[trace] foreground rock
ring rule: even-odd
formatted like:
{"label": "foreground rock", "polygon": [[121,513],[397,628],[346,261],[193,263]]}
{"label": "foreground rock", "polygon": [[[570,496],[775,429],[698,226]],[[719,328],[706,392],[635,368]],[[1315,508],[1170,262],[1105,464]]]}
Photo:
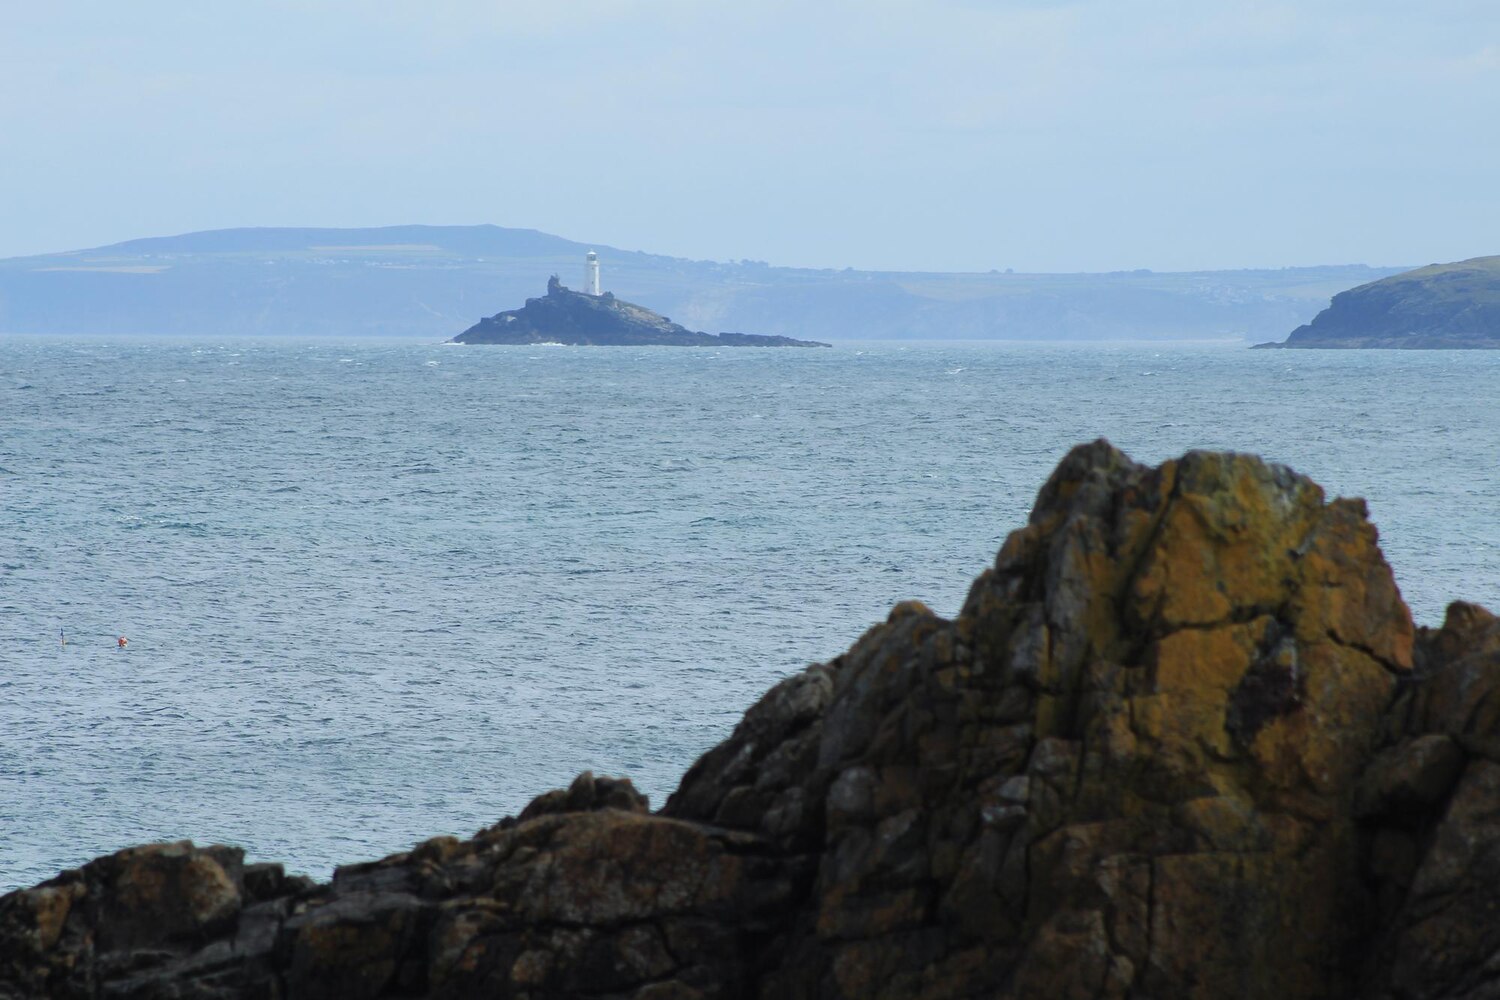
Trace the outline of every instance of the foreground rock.
{"label": "foreground rock", "polygon": [[1312,481],[1249,456],[1195,453],[1151,470],[1099,442],[1073,450],[1042,490],[1028,525],[1013,533],[952,621],[903,603],[841,656],[781,682],[751,708],[732,736],[697,762],[661,812],[652,814],[627,782],[585,776],[467,841],[440,838],[381,861],[342,869],[323,887],[242,862],[238,850],[175,844],[129,849],[0,900],[0,995],[84,997],[833,997],[1476,998],[1496,995],[1500,928],[1492,913],[1500,874],[1500,622],[1478,607],[1456,603],[1441,631],[1414,630],[1360,501],[1327,501]]}
{"label": "foreground rock", "polygon": [[1394,275],[1334,295],[1330,306],[1317,315],[1312,322],[1295,329],[1286,342],[1255,345],[1264,348],[1416,348],[1433,349],[1500,348],[1500,255],[1447,264],[1437,264]]}
{"label": "foreground rock", "polygon": [[783,337],[735,333],[708,334],[689,330],[650,310],[615,298],[612,293],[595,296],[566,289],[555,276],[549,280],[546,297],[528,299],[522,309],[492,315],[454,338],[452,342],[471,344],[543,344],[623,346],[696,346],[825,347],[829,344]]}

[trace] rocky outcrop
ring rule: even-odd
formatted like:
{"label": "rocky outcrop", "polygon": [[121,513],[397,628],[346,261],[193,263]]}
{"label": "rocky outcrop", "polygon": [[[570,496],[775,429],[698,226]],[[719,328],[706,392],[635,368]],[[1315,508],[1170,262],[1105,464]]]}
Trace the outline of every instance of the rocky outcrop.
{"label": "rocky outcrop", "polygon": [[626,781],[584,776],[466,841],[442,837],[381,861],[341,868],[327,886],[287,877],[275,866],[245,866],[235,849],[174,844],[129,849],[0,900],[0,995],[98,997],[843,997],[1474,998],[1497,994],[1500,923],[1492,918],[1500,860],[1500,622],[1478,607],[1455,603],[1442,630],[1414,630],[1360,500],[1326,500],[1313,481],[1250,456],[1200,452],[1148,469],[1099,441],[1073,450],[1042,489],[1028,525],[1013,533],[951,621],[914,602],[900,605],[841,656],[782,681],[751,708],[733,734],[694,765],[663,809],[653,814]]}
{"label": "rocky outcrop", "polygon": [[1447,264],[1436,264],[1387,277],[1334,295],[1330,305],[1309,323],[1295,329],[1286,342],[1255,345],[1266,348],[1500,348],[1500,255]]}
{"label": "rocky outcrop", "polygon": [[646,308],[617,299],[611,292],[596,296],[566,289],[554,275],[549,281],[545,298],[527,299],[523,308],[490,316],[452,339],[454,343],[479,344],[546,344],[628,346],[755,346],[828,347],[826,343],[797,340],[789,337],[731,333],[711,334],[691,331]]}

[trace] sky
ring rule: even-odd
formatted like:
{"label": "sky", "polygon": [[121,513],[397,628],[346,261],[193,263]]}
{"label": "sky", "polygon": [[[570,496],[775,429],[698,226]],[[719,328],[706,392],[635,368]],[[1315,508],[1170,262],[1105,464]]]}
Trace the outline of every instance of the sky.
{"label": "sky", "polygon": [[812,267],[969,271],[1187,270],[1345,263],[1412,265],[1500,253],[1500,10],[1495,0],[1012,0],[740,0],[298,0],[0,0],[0,257],[59,251],[148,236],[227,227],[490,223],[674,256]]}

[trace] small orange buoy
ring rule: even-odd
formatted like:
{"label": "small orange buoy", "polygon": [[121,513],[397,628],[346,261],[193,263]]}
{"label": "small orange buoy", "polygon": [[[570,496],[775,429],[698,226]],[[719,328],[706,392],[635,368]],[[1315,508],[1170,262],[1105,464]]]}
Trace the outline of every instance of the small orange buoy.
{"label": "small orange buoy", "polygon": [[126,637],[120,636],[117,641],[117,647],[123,649],[128,645],[128,641]]}

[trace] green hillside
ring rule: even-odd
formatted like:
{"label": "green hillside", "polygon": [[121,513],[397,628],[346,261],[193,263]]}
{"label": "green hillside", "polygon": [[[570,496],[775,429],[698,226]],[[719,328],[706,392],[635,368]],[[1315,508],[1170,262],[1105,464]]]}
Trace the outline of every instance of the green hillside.
{"label": "green hillside", "polygon": [[1307,324],[1295,330],[1281,347],[1443,348],[1500,348],[1500,256],[1487,256],[1454,263],[1430,265],[1371,282],[1335,295],[1330,305]]}

